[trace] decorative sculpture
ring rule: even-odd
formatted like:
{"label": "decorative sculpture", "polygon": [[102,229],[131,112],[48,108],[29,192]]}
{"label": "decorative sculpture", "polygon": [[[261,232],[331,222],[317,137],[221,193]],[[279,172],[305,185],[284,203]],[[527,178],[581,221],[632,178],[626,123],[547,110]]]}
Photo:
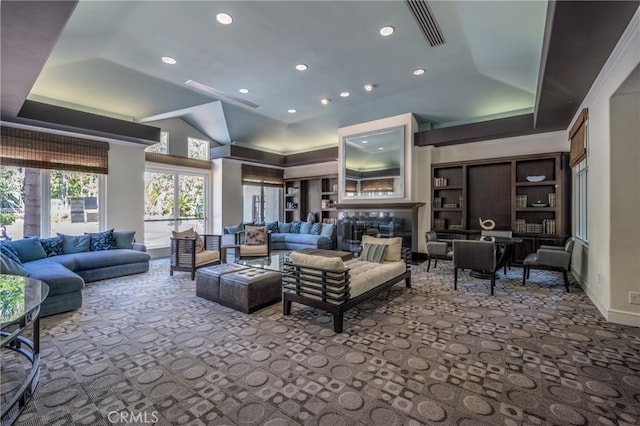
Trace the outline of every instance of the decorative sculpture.
{"label": "decorative sculpture", "polygon": [[482,218],[479,218],[479,222],[482,229],[485,230],[493,230],[495,227],[496,226],[495,221],[494,221],[490,219],[483,220]]}

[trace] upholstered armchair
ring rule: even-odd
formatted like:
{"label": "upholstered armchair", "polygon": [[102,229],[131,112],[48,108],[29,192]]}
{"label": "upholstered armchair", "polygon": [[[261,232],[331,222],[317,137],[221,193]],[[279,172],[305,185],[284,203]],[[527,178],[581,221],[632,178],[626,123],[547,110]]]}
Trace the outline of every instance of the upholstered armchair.
{"label": "upholstered armchair", "polygon": [[575,241],[571,236],[566,242],[564,246],[555,246],[541,245],[537,251],[528,255],[523,262],[523,286],[529,277],[531,267],[536,268],[553,270],[562,272],[566,291],[569,292],[568,272],[570,267],[572,254]]}
{"label": "upholstered armchair", "polygon": [[436,268],[438,259],[447,260],[452,260],[453,252],[451,251],[450,242],[444,241],[439,240],[435,231],[429,231],[425,233],[426,242],[427,258],[428,261],[427,266],[427,272],[429,272],[431,264],[431,260],[435,259],[434,268]]}
{"label": "upholstered armchair", "polygon": [[246,257],[269,257],[271,249],[271,231],[268,230],[266,226],[245,226],[244,230],[235,233],[236,239],[236,243],[239,247],[239,253],[241,258]]}
{"label": "upholstered armchair", "polygon": [[190,272],[192,281],[195,277],[195,273],[198,268],[218,264],[221,262],[221,254],[220,250],[221,244],[221,235],[199,235],[195,233],[189,236],[176,236],[171,238],[170,251],[170,276],[176,271]]}
{"label": "upholstered armchair", "polygon": [[470,269],[485,272],[490,274],[490,294],[494,296],[495,278],[497,266],[496,251],[496,244],[492,241],[464,240],[453,240],[453,247],[454,286],[457,291],[458,269]]}
{"label": "upholstered armchair", "polygon": [[[491,241],[495,241],[495,238],[513,238],[512,231],[508,230],[481,230],[481,239],[486,241],[488,237]],[[504,272],[506,276],[507,271],[507,267],[511,268],[511,264],[512,258],[508,258],[504,264]],[[510,257],[514,256],[512,253]]]}

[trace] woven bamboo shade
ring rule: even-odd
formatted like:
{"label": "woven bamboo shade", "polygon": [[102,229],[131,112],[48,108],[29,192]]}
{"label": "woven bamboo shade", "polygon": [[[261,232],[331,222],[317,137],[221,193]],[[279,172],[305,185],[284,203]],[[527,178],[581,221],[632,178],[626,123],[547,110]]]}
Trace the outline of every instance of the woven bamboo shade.
{"label": "woven bamboo shade", "polygon": [[393,178],[389,179],[385,179],[365,180],[361,181],[361,193],[386,192],[393,192]]}
{"label": "woven bamboo shade", "polygon": [[281,169],[263,167],[246,164],[242,164],[242,177],[243,183],[254,184],[259,184],[275,186],[282,186],[284,183],[284,171]]}
{"label": "woven bamboo shade", "polygon": [[569,138],[571,142],[570,151],[570,159],[569,163],[570,167],[574,167],[583,160],[586,156],[587,151],[586,146],[586,123],[588,119],[588,109],[583,109],[570,131]]}
{"label": "woven bamboo shade", "polygon": [[357,183],[355,180],[351,180],[347,179],[346,182],[346,192],[353,192],[353,193],[357,192]]}
{"label": "woven bamboo shade", "polygon": [[1,126],[0,161],[1,165],[30,168],[75,171],[90,173],[108,174],[108,158],[109,144],[105,142],[89,140],[62,135],[52,134],[24,129]]}
{"label": "woven bamboo shade", "polygon": [[159,153],[149,152],[145,152],[145,161],[171,165],[178,166],[193,168],[197,168],[209,170],[211,169],[211,162],[207,160],[203,160],[184,157]]}

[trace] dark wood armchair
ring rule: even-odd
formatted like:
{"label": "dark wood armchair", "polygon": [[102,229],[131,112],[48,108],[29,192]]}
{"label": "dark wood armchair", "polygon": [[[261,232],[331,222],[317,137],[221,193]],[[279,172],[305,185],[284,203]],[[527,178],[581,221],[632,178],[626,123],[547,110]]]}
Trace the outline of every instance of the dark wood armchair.
{"label": "dark wood armchair", "polygon": [[[170,276],[176,271],[190,272],[192,281],[195,277],[195,273],[198,268],[222,263],[221,262],[221,235],[198,235],[200,236],[194,237],[171,238],[170,253]],[[198,239],[199,239],[202,245],[199,244]]]}

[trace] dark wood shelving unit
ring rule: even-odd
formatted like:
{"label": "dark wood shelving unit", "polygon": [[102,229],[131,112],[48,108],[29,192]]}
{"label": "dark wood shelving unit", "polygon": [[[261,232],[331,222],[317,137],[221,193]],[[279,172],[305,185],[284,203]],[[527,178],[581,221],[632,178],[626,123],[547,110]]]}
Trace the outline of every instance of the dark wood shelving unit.
{"label": "dark wood shelving unit", "polygon": [[[297,221],[306,221],[309,212],[316,214],[316,220],[329,223],[336,223],[337,219],[338,179],[337,175],[310,177],[286,180],[284,186],[284,219],[286,222]],[[292,209],[291,205],[297,206]]]}
{"label": "dark wood shelving unit", "polygon": [[[568,164],[568,152],[554,153],[432,165],[432,187],[431,208],[432,228],[445,238],[473,238],[481,233],[479,218],[495,220],[497,230],[511,230],[524,241],[516,246],[515,261],[519,261],[543,244],[561,245],[570,234],[570,219],[571,173]],[[532,176],[544,176],[544,180],[537,182],[526,180]],[[533,203],[547,204],[543,207],[533,207]],[[453,205],[448,209],[445,204]]]}

